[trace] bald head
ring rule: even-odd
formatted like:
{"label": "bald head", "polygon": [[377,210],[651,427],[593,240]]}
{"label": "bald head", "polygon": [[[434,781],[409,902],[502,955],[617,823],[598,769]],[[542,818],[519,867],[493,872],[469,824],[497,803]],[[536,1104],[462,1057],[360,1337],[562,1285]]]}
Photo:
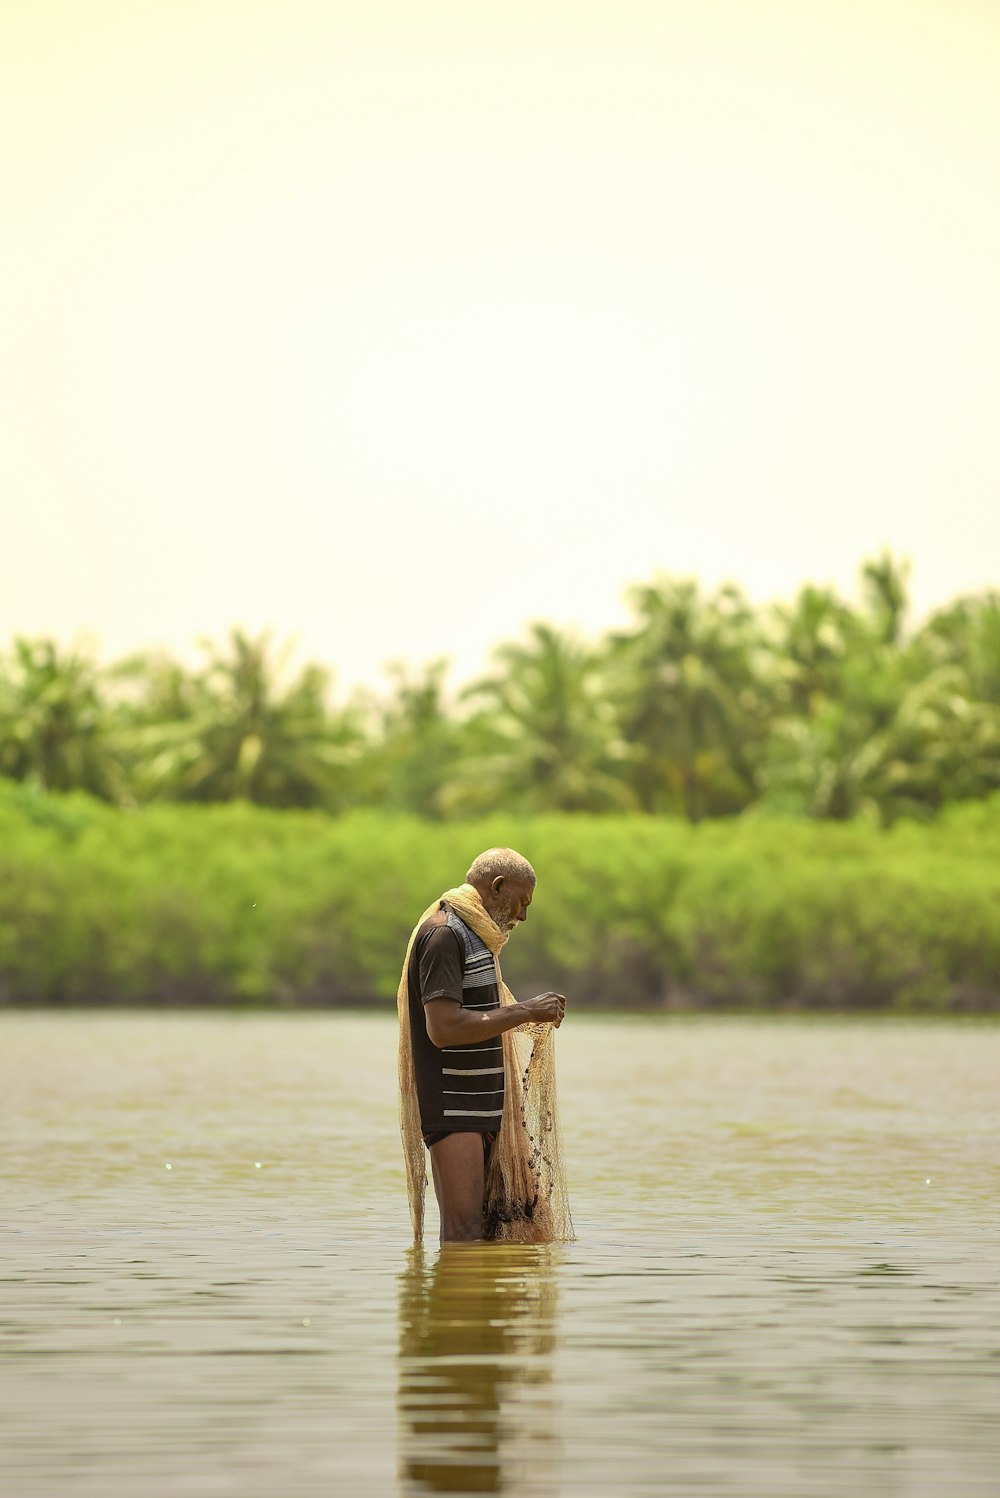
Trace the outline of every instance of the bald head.
{"label": "bald head", "polygon": [[508,935],[520,921],[526,920],[536,882],[535,872],[528,860],[514,850],[506,847],[494,847],[483,852],[474,860],[467,873],[467,882],[476,888],[488,913],[499,928]]}
{"label": "bald head", "polygon": [[511,848],[503,847],[493,847],[479,854],[473,862],[466,876],[467,882],[479,888],[480,883],[491,884],[495,878],[513,879],[530,883],[533,888],[537,880],[535,872],[528,860]]}

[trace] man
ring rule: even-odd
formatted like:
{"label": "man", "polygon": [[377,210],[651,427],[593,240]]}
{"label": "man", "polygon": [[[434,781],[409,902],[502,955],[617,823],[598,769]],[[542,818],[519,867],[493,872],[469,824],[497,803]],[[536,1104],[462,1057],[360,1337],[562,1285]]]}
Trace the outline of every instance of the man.
{"label": "man", "polygon": [[[484,1205],[488,1165],[502,1125],[509,1067],[505,1067],[504,1033],[526,1024],[560,1026],[565,1010],[565,996],[549,991],[522,1002],[503,1002],[496,955],[515,927],[526,919],[537,881],[528,860],[510,848],[492,848],[477,857],[468,871],[466,884],[445,894],[425,916],[411,938],[399,994],[401,1029],[401,1077],[405,1147],[407,1108],[412,1118],[415,1091],[420,1132],[429,1150],[441,1221],[441,1241],[476,1241],[484,1238]],[[422,1177],[419,1210],[414,1205],[414,1163],[408,1158],[415,1233],[422,1227]],[[507,1140],[515,1124],[524,1129],[518,1120],[508,1120]]]}

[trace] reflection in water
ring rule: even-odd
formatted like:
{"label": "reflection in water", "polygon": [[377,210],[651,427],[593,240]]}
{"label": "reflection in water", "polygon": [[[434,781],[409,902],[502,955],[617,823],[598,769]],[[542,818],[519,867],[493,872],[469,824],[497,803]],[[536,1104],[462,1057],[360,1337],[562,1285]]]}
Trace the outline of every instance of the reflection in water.
{"label": "reflection in water", "polygon": [[445,1244],[433,1261],[426,1260],[422,1248],[412,1248],[399,1283],[399,1390],[400,1467],[403,1493],[549,1493],[555,1461],[551,1391],[551,1358],[555,1342],[556,1270],[560,1250],[550,1245]]}

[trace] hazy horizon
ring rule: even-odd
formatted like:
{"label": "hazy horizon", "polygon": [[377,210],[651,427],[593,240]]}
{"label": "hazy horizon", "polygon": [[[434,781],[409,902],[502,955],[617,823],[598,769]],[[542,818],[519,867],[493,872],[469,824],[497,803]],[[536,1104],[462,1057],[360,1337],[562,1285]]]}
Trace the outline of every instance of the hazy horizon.
{"label": "hazy horizon", "polygon": [[197,636],[222,639],[232,625],[298,639],[297,657],[331,664],[342,687],[379,682],[385,662],[452,658],[457,681],[483,670],[491,647],[542,617],[590,636],[625,622],[623,589],[658,572],[738,584],[760,605],[815,581],[855,597],[858,566],[884,548],[911,560],[914,616],[996,582],[1000,543],[1000,12],[985,4],[765,0],[511,5],[251,0],[172,4],[9,0],[0,17],[0,168],[8,220],[0,245],[3,543],[0,564],[0,649],[14,633],[93,637],[105,661],[148,647],[191,658]]}
{"label": "hazy horizon", "polygon": [[[213,635],[196,629],[187,638],[169,642],[151,640],[110,653],[94,630],[83,627],[60,635],[41,630],[36,637],[53,638],[63,648],[93,653],[101,666],[106,668],[133,655],[165,655],[189,667],[205,662],[204,647],[219,647],[225,653],[232,631],[239,630],[253,637],[268,636],[275,663],[282,658],[281,676],[293,675],[309,663],[328,669],[335,696],[346,690],[385,690],[389,685],[393,667],[417,672],[443,658],[449,663],[445,689],[457,689],[490,672],[492,652],[501,644],[524,641],[533,623],[542,622],[568,631],[574,638],[596,644],[602,635],[628,626],[636,620],[623,595],[615,612],[603,623],[586,630],[574,620],[525,618],[484,643],[482,655],[478,662],[468,655],[464,660],[446,647],[423,655],[406,654],[405,647],[383,659],[367,676],[353,676],[343,670],[339,659],[308,650],[301,632],[282,628],[280,623],[266,622],[254,628],[236,619]],[[937,609],[969,593],[944,599],[919,615],[911,606],[907,619],[907,632],[911,632]],[[764,598],[747,598],[749,605],[761,609],[791,601],[792,593]],[[860,565],[850,587],[837,590],[847,603],[859,602]],[[16,636],[25,633],[16,629],[6,638],[0,638],[0,655],[8,650]],[[631,580],[636,583],[653,582],[653,576]],[[742,588],[739,579],[730,578],[719,584],[733,583]],[[676,574],[671,580],[681,580],[686,575]],[[802,586],[815,580],[801,579]]]}

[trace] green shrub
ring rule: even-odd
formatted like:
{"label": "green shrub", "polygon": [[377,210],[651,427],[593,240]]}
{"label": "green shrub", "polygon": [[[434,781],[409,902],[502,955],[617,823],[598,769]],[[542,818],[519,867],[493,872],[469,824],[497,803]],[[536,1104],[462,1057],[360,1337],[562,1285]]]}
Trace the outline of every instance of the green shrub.
{"label": "green shrub", "polygon": [[504,953],[504,973],[517,993],[560,987],[579,1005],[632,1008],[653,1006],[859,1008],[934,1011],[1000,1008],[1000,799],[950,809],[934,825],[898,823],[894,828],[751,817],[696,825],[661,818],[556,815],[437,824],[361,810],[335,819],[318,812],[275,812],[238,802],[202,807],[163,804],[122,812],[81,795],[55,796],[0,782],[0,1004],[392,1004],[406,939],[413,922],[442,889],[461,880],[474,853],[496,842],[511,843],[532,858],[540,878],[533,914]]}

